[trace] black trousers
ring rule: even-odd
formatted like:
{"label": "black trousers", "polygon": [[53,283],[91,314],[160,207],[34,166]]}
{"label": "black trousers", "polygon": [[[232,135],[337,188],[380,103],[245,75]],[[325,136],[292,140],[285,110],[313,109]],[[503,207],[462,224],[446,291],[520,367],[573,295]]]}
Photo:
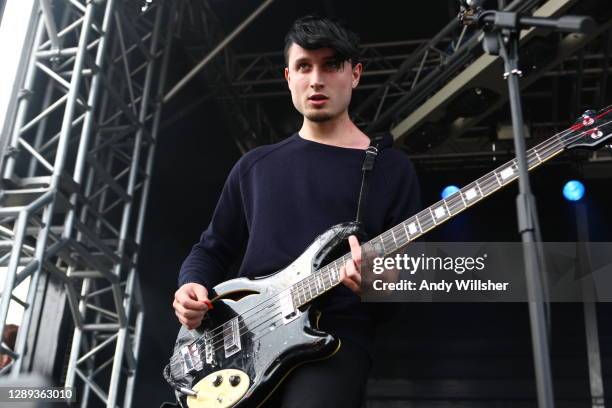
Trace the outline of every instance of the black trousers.
{"label": "black trousers", "polygon": [[347,340],[342,340],[341,347],[334,355],[327,359],[303,364],[292,370],[280,385],[261,407],[272,408],[361,408],[367,380],[371,365],[370,355],[360,347]]}

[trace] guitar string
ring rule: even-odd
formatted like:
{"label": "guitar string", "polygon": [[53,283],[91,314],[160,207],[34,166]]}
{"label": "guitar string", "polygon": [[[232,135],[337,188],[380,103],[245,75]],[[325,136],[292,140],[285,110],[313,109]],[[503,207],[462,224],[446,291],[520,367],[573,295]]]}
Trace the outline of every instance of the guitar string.
{"label": "guitar string", "polygon": [[[561,152],[566,145],[576,140],[594,129],[589,129],[571,137],[566,140],[562,140],[562,138],[579,129],[570,128],[555,135],[533,148],[529,149],[527,157],[528,167],[533,159],[537,159],[536,166],[542,163],[550,158],[545,155],[556,149],[560,149],[556,153]],[[239,329],[239,335],[245,334],[240,332],[241,328],[247,328],[246,319],[258,313],[270,305],[256,310],[255,309],[265,304],[278,299],[280,295],[294,287],[299,289],[300,284],[303,288],[305,300],[307,288],[310,292],[313,287],[316,294],[316,282],[310,282],[305,287],[307,279],[313,281],[315,276],[323,275],[325,279],[324,269],[329,269],[328,266],[332,264],[336,264],[339,259],[343,259],[351,254],[347,254],[307,276],[288,288],[276,294],[247,310],[240,315],[236,316],[236,318],[240,317],[244,318],[239,323],[243,325]],[[468,185],[474,184],[484,188],[487,192],[479,196],[478,200],[471,202],[475,203],[496,190],[495,184],[499,184],[496,174],[498,174],[497,170],[501,168],[516,167],[516,159],[513,159]],[[433,219],[432,213],[427,212],[438,203],[435,204],[422,211],[409,219],[401,223],[368,242],[369,243],[377,239],[384,240],[383,234],[389,234],[391,230],[398,227],[414,217],[415,218],[422,218],[418,216],[426,212],[428,216],[424,218],[426,228],[423,231],[423,233],[438,224]],[[454,206],[454,204],[463,203],[461,196],[459,191],[442,201],[449,205]],[[221,335],[225,335],[227,328],[222,325],[210,331],[210,333],[215,333],[210,338],[211,340]],[[513,175],[512,178],[497,186],[500,188],[515,180],[517,177]],[[224,338],[212,342],[213,346],[226,339]],[[538,154],[546,156],[541,162],[537,157]],[[602,124],[597,125],[602,126],[612,123],[612,121]],[[200,340],[204,341],[204,337],[200,336],[196,341]],[[247,317],[246,312],[254,311]],[[493,190],[487,191],[490,186],[493,186]],[[313,297],[304,303],[305,304],[315,298]],[[410,238],[407,238],[406,243],[410,242]],[[334,282],[330,280],[330,282],[334,287]],[[599,116],[606,115],[608,111]],[[463,209],[469,208],[462,205]],[[280,313],[275,313],[272,318]],[[215,351],[221,349],[215,347]],[[400,247],[405,244],[399,244]],[[339,282],[335,282],[337,285]],[[419,236],[419,234],[414,234]],[[337,267],[332,269],[337,269]]]}

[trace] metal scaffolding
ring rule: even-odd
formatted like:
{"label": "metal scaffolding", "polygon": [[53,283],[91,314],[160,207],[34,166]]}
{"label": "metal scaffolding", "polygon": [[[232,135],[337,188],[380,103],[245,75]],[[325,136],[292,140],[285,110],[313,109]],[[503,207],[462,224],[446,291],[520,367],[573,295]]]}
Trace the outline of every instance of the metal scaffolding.
{"label": "metal scaffolding", "polygon": [[[4,332],[9,307],[21,308],[23,313],[13,350],[2,343],[0,351],[13,359],[0,373],[15,378],[31,370],[32,339],[41,320],[62,318],[36,312],[36,305],[45,301],[38,290],[40,281],[47,277],[61,283],[63,300],[69,305],[74,327],[65,374],[65,387],[75,387],[80,405],[86,407],[95,395],[108,407],[131,406],[144,313],[136,266],[138,259],[161,112],[161,102],[177,10],[175,1],[97,0],[38,0],[39,10],[30,23],[34,35],[24,80],[20,87],[15,115],[7,119],[11,124],[8,144],[1,161],[2,186],[0,192],[0,267],[4,269],[4,284],[0,305],[0,320]],[[28,286],[25,297],[16,295],[15,288],[22,283]],[[64,339],[38,339],[53,342]]]}

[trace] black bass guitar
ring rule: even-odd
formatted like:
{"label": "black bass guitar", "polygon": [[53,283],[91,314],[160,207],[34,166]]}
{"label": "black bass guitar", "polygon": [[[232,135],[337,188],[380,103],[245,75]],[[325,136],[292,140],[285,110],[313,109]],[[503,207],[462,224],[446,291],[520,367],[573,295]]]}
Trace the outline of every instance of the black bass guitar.
{"label": "black bass guitar", "polygon": [[[339,349],[340,341],[333,335],[319,330],[317,326],[318,314],[311,308],[310,301],[341,283],[339,269],[352,256],[348,253],[333,262],[323,264],[330,252],[349,235],[356,232],[357,224],[347,223],[332,227],[316,238],[303,254],[287,267],[271,275],[257,279],[239,278],[230,280],[213,287],[208,294],[215,307],[207,313],[200,328],[190,331],[182,327],[178,335],[173,354],[164,371],[165,378],[173,388],[180,406],[193,408],[254,407],[262,405],[291,369],[304,362],[329,357]],[[443,200],[438,202],[371,240],[367,243],[383,249],[385,255],[395,252],[423,234],[518,178],[516,159],[502,165]],[[565,150],[579,147],[595,149],[609,143],[612,133],[612,105],[598,112],[588,111],[571,127],[527,151],[528,167],[531,170]]]}

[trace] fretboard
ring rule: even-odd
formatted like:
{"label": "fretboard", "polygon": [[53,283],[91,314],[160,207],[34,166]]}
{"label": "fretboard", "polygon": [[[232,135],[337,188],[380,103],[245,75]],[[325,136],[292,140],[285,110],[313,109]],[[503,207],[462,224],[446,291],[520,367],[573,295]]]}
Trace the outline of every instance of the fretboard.
{"label": "fretboard", "polygon": [[[404,248],[407,244],[485,198],[518,178],[517,160],[513,159],[466,186],[444,199],[439,201],[399,224],[377,236],[367,243],[375,249],[378,256],[386,256]],[[293,285],[291,289],[292,297],[296,306],[302,306],[340,283],[340,269],[350,258],[352,254],[348,253],[330,263]],[[527,151],[527,168],[531,170],[555,156],[564,150],[566,142],[565,137],[561,132]]]}

